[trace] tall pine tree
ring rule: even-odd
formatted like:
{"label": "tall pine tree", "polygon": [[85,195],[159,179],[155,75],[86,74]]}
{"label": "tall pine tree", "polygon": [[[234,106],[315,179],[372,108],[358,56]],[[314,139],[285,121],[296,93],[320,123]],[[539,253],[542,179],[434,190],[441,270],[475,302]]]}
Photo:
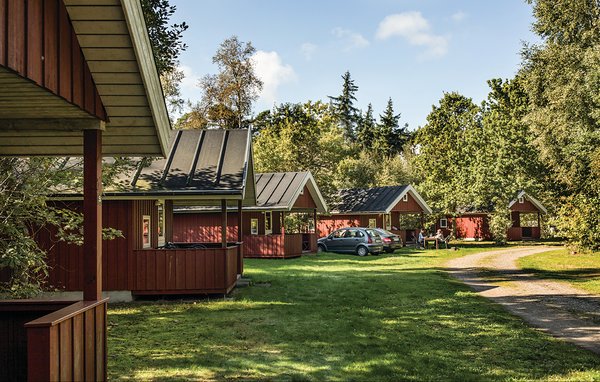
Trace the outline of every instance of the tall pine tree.
{"label": "tall pine tree", "polygon": [[384,113],[380,117],[380,121],[377,127],[375,137],[375,143],[374,145],[377,152],[385,156],[390,156],[399,153],[408,140],[408,135],[406,131],[406,126],[400,128],[399,125],[400,114],[395,114],[391,97],[390,96]]}
{"label": "tall pine tree", "polygon": [[361,117],[357,126],[357,142],[362,148],[367,149],[371,148],[373,145],[376,132],[377,128],[376,121],[373,115],[373,108],[371,103],[369,103],[366,113]]}
{"label": "tall pine tree", "polygon": [[356,140],[356,127],[359,116],[359,110],[353,105],[356,100],[355,94],[358,90],[358,86],[354,84],[349,71],[346,71],[343,76],[342,74],[343,84],[342,94],[337,97],[329,96],[332,108],[335,115],[347,138],[352,141]]}

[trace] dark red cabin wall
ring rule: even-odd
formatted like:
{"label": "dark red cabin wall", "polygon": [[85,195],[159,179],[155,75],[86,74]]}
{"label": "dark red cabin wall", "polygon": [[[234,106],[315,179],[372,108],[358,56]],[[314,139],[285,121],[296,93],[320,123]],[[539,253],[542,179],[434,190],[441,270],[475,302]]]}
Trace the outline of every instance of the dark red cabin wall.
{"label": "dark red cabin wall", "polygon": [[303,194],[299,195],[293,207],[296,208],[308,208],[312,209],[316,208],[316,204],[315,201],[310,193],[308,189],[309,188],[305,186],[303,190]]}
{"label": "dark red cabin wall", "polygon": [[[103,284],[105,290],[127,290],[133,277],[132,271],[129,267],[133,245],[132,237],[136,236],[132,228],[132,201],[103,201],[103,228],[111,227],[122,231],[124,238],[119,238],[103,241]],[[46,249],[48,255],[47,259],[50,270],[48,280],[48,285],[69,290],[83,290],[83,272],[79,271],[83,268],[83,250],[82,246],[57,241],[55,237],[55,230],[43,228],[35,237],[42,248]],[[72,202],[70,203],[55,203],[56,207],[69,208],[78,211],[82,210],[82,202]]]}
{"label": "dark red cabin wall", "polygon": [[321,237],[326,236],[338,229],[346,227],[367,227],[369,219],[377,219],[378,226],[383,223],[383,217],[377,214],[372,215],[342,215],[320,216],[318,220],[318,230]]}
{"label": "dark red cabin wall", "polygon": [[30,80],[102,120],[106,120],[106,113],[99,96],[94,82],[72,26],[64,3],[60,0],[0,0],[0,65],[12,70],[21,76]]}
{"label": "dark red cabin wall", "polygon": [[422,208],[421,207],[412,196],[413,195],[409,194],[407,196],[407,201],[400,200],[392,209],[392,211],[396,211],[410,213],[417,213],[424,212]]}
{"label": "dark red cabin wall", "polygon": [[491,236],[489,231],[488,218],[486,214],[478,214],[476,215],[469,215],[453,218],[449,218],[449,224],[454,223],[456,227],[456,234],[457,238],[470,239],[489,239]]}
{"label": "dark red cabin wall", "polygon": [[[221,213],[196,213],[192,214],[173,214],[173,242],[214,242],[216,243],[221,242]],[[238,218],[237,213],[228,213],[227,220],[227,233],[229,242],[237,242],[237,226]]]}

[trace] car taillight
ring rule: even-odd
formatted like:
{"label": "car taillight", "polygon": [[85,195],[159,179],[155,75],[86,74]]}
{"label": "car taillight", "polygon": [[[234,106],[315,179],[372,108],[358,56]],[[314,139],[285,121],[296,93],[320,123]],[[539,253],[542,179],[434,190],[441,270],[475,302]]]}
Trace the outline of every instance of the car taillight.
{"label": "car taillight", "polygon": [[370,235],[366,235],[368,236],[368,242],[370,245],[373,241],[372,242],[372,237]]}
{"label": "car taillight", "polygon": [[388,243],[392,241],[389,237],[384,237],[383,240],[383,242]]}

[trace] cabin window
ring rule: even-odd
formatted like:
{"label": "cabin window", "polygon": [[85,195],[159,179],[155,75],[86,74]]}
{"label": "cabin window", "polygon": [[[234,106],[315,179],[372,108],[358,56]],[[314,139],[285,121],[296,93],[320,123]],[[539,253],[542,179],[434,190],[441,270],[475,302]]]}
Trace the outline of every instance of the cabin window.
{"label": "cabin window", "polygon": [[265,213],[265,234],[272,234],[272,213],[273,212],[269,211]]}
{"label": "cabin window", "polygon": [[407,202],[408,202],[408,194],[406,194],[402,197],[402,201]]}
{"label": "cabin window", "polygon": [[143,215],[142,218],[142,247],[145,248],[151,248],[152,244],[151,243],[151,217],[148,215]]}
{"label": "cabin window", "polygon": [[439,227],[442,228],[446,228],[448,227],[447,223],[447,219],[445,218],[441,218],[439,222]]}
{"label": "cabin window", "polygon": [[376,228],[376,219],[369,219],[368,228]]}
{"label": "cabin window", "polygon": [[158,245],[162,247],[165,243],[165,208],[164,201],[159,201],[157,202],[158,220]]}
{"label": "cabin window", "polygon": [[251,220],[251,235],[258,235],[258,228],[259,224],[258,219],[254,218],[252,219]]}
{"label": "cabin window", "polygon": [[385,228],[386,230],[390,230],[391,228],[391,214],[386,214],[385,217]]}
{"label": "cabin window", "polygon": [[524,197],[519,197],[518,200],[519,203],[522,204],[524,203]]}

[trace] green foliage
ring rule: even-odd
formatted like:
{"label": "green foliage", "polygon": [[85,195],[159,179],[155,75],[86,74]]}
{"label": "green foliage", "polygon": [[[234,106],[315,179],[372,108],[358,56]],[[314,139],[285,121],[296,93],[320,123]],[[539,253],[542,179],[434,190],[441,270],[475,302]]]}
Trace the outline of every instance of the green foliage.
{"label": "green foliage", "polygon": [[[489,215],[489,230],[496,244],[506,244],[508,237],[508,230],[512,225],[512,221],[510,215],[510,210],[506,207],[504,208],[496,208],[494,212]],[[508,204],[503,204],[506,206]]]}
{"label": "green foliage", "polygon": [[373,145],[374,140],[377,133],[377,128],[376,121],[373,115],[373,108],[370,102],[364,116],[360,116],[357,126],[357,142],[362,149],[370,149]]}
{"label": "green foliage", "polygon": [[254,150],[255,172],[311,171],[325,198],[329,199],[336,192],[332,181],[335,176],[336,164],[343,160],[351,150],[344,138],[343,133],[329,107],[320,101],[310,102],[303,104],[285,104],[273,109],[271,113],[262,113],[261,118],[261,128],[254,140]]}
{"label": "green foliage", "polygon": [[562,204],[558,212],[558,216],[557,227],[560,234],[568,239],[568,243],[573,246],[578,248],[596,250],[600,249],[600,197],[587,197],[580,194],[577,194],[561,199]]}
{"label": "green foliage", "polygon": [[600,188],[600,181],[598,176],[600,145],[600,29],[600,3],[594,0],[572,0],[566,1],[532,0],[535,18],[534,29],[543,39],[542,45],[525,46],[523,54],[523,68],[519,74],[530,101],[530,107],[525,119],[535,137],[534,143],[549,171],[547,190],[556,201],[565,196],[565,203],[573,209],[561,208],[559,225],[572,243],[588,248],[598,248],[599,242],[594,224],[584,228],[584,222],[594,223],[592,216],[600,215],[599,205],[595,202]]}
{"label": "green foliage", "polygon": [[399,125],[400,114],[395,114],[391,97],[390,96],[384,113],[380,117],[379,123],[376,125],[372,145],[373,150],[380,155],[388,157],[399,153],[405,146],[409,139],[409,135],[407,131],[407,125],[401,128]]}

